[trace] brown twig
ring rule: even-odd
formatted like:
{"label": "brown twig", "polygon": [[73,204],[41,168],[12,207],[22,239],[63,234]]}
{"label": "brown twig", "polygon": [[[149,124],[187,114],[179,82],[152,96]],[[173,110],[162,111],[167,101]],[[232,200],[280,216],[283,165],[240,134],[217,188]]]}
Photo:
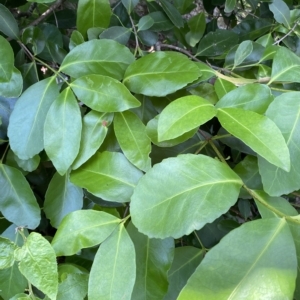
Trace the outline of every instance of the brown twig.
{"label": "brown twig", "polygon": [[159,43],[158,46],[161,48],[166,48],[173,49],[177,51],[185,54],[195,61],[200,62],[201,62],[201,61],[191,54],[189,51],[179,47],[172,45],[167,44],[163,44]]}
{"label": "brown twig", "polygon": [[296,21],[294,25],[290,30],[290,31],[281,38],[275,42],[274,41],[273,45],[277,45],[287,37],[294,31],[296,27],[299,23],[299,21],[297,21],[297,23]]}
{"label": "brown twig", "polygon": [[136,45],[135,47],[134,56],[136,56],[139,46],[138,36],[137,33],[135,25],[133,20],[130,14],[129,13],[129,18],[132,25],[132,28],[134,32]]}

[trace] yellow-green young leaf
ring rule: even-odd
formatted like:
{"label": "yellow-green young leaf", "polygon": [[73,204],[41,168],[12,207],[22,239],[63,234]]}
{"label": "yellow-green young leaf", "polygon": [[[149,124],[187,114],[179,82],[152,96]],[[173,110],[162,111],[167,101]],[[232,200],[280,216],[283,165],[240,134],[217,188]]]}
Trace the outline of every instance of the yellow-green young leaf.
{"label": "yellow-green young leaf", "polygon": [[174,239],[170,238],[162,239],[151,239],[147,236],[139,232],[134,225],[130,222],[127,228],[127,230],[134,245],[136,256],[136,279],[132,295],[132,299],[163,299],[168,289],[168,280],[167,275],[174,257]]}
{"label": "yellow-green young leaf", "polygon": [[207,253],[199,266],[190,278],[178,298],[178,300],[201,300],[230,299],[234,300],[247,299],[251,300],[264,299],[293,299],[297,269],[297,261],[294,242],[285,219],[271,218],[248,222],[228,234],[213,248]]}
{"label": "yellow-green young leaf", "polygon": [[28,159],[39,153],[44,147],[44,131],[42,130],[48,110],[53,102],[59,94],[59,86],[56,82],[55,77],[50,77],[34,84],[25,91],[18,100],[10,117],[10,120],[8,128],[8,134],[10,142],[10,147],[17,156],[22,159]]}
{"label": "yellow-green young leaf", "polygon": [[18,170],[12,167],[6,165],[0,164],[0,184],[1,188],[0,199],[0,210],[4,217],[9,221],[19,226],[25,226],[31,229],[35,229],[39,225],[40,221],[40,209],[31,188],[22,173]]}
{"label": "yellow-green young leaf", "polygon": [[65,174],[75,159],[79,151],[80,142],[82,125],[80,109],[76,99],[71,89],[68,87],[61,93],[53,103],[50,108],[45,121],[44,130],[44,136],[45,150],[48,156],[51,160],[57,171],[61,175]]}
{"label": "yellow-green young leaf", "polygon": [[176,100],[172,102],[162,111],[158,120],[158,141],[170,140],[178,137],[196,128],[205,123],[216,115],[216,111],[214,106],[208,101],[198,96],[186,96]]}
{"label": "yellow-green young leaf", "polygon": [[12,267],[14,263],[14,250],[16,249],[16,245],[8,239],[0,236],[0,269],[4,269]]}
{"label": "yellow-green young leaf", "polygon": [[300,190],[300,175],[299,171],[300,165],[300,150],[298,144],[299,144],[300,128],[300,104],[299,100],[300,94],[299,92],[288,92],[276,97],[267,110],[266,115],[268,117],[277,125],[285,139],[290,153],[291,164],[291,168],[289,172],[287,172],[271,164],[262,157],[258,157],[259,168],[264,188],[267,193],[272,196],[280,196],[284,194],[288,194],[296,190]]}
{"label": "yellow-green young leaf", "polygon": [[[19,29],[16,20],[8,8],[1,4],[0,5],[0,32],[1,30],[4,34],[13,39],[18,39],[19,33]],[[1,41],[1,48],[3,44]]]}
{"label": "yellow-green young leaf", "polygon": [[151,142],[146,133],[146,127],[138,117],[133,113],[129,111],[124,112],[115,114],[114,123],[114,131],[120,146],[124,154],[129,161],[138,168],[146,172],[151,168],[151,160],[149,156],[151,149]]}
{"label": "yellow-green young leaf", "polygon": [[0,83],[6,82],[10,81],[11,78],[13,73],[14,65],[14,54],[9,42],[2,36],[0,36],[0,45],[1,43],[0,52]]}
{"label": "yellow-green young leaf", "polygon": [[89,210],[80,210],[71,213],[64,217],[52,241],[52,245],[55,251],[57,256],[66,255],[64,256],[73,255],[83,248],[92,247],[101,243],[110,235],[120,222],[120,219],[104,212]]}
{"label": "yellow-green young leaf", "polygon": [[97,74],[111,77],[116,79],[121,80],[128,65],[135,61],[135,57],[126,46],[122,45],[115,41],[106,39],[102,40],[95,39],[79,45],[72,50],[64,59],[60,68],[61,71],[75,78],[78,78],[85,75],[93,74]]}
{"label": "yellow-green young leaf", "polygon": [[131,164],[122,153],[112,152],[105,152],[101,153],[97,152],[95,155],[79,168],[71,172],[70,180],[76,185],[86,189],[91,193],[107,201],[124,202],[128,202],[138,181],[142,177],[143,173]]}
{"label": "yellow-green young leaf", "polygon": [[117,112],[140,106],[140,102],[134,97],[124,85],[117,80],[113,78],[106,76],[91,74],[79,78],[74,81],[70,85],[76,95],[79,99],[81,101],[89,107],[97,111],[104,112]]}
{"label": "yellow-green young leaf", "polygon": [[13,72],[11,77],[9,81],[7,82],[0,82],[0,96],[8,98],[14,98],[19,97],[22,92],[23,86],[23,78],[20,71],[17,68],[13,67]]}
{"label": "yellow-green young leaf", "polygon": [[273,0],[272,3],[269,4],[269,9],[273,12],[274,16],[274,19],[279,23],[284,25],[285,27],[290,28],[290,10],[287,4],[282,0]]}
{"label": "yellow-green young leaf", "polygon": [[221,78],[217,78],[214,85],[215,91],[219,99],[220,99],[226,95],[228,93],[236,88],[235,84],[232,83],[226,80]]}
{"label": "yellow-green young leaf", "polygon": [[56,257],[55,253],[49,242],[43,237],[39,233],[32,232],[27,238],[24,246],[17,250],[17,257],[20,261],[19,268],[22,274],[26,277],[28,281],[49,297],[51,300],[55,300],[58,288],[58,277]]}
{"label": "yellow-green young leaf", "polygon": [[94,27],[98,27],[107,28],[110,22],[111,14],[112,14],[110,6],[110,0],[79,0],[78,4],[77,13],[77,20],[76,24],[79,32],[86,38],[88,29]]}
{"label": "yellow-green young leaf", "polygon": [[263,157],[271,163],[287,171],[290,171],[290,154],[284,138],[275,123],[268,118],[254,112],[236,108],[218,108],[217,116],[222,126],[230,133],[242,141],[258,154]]}
{"label": "yellow-green young leaf", "polygon": [[130,300],[136,276],[136,263],[134,246],[125,228],[123,222],[119,226],[108,239],[103,242],[97,252],[92,266],[89,279],[88,298],[90,300],[98,300],[115,299]]}
{"label": "yellow-green young leaf", "polygon": [[99,148],[103,142],[106,136],[108,130],[108,126],[109,126],[113,119],[113,113],[101,113],[93,110],[84,116],[82,123],[82,131],[81,136],[80,147],[79,152],[72,166],[72,169],[76,169],[88,160]]}
{"label": "yellow-green young leaf", "polygon": [[135,93],[151,96],[164,96],[173,93],[178,90],[197,79],[201,76],[201,72],[197,65],[191,61],[184,55],[179,53],[165,51],[158,51],[145,56],[132,63],[127,69],[125,73],[123,83],[127,86],[129,90]]}
{"label": "yellow-green young leaf", "polygon": [[59,226],[64,216],[71,212],[81,209],[83,204],[83,193],[82,188],[76,186],[69,181],[69,174],[67,173],[62,176],[57,173],[55,173],[50,182],[45,196],[44,209],[46,216],[50,221],[51,225],[56,228]]}
{"label": "yellow-green young leaf", "polygon": [[226,165],[210,157],[202,155],[185,154],[174,158],[168,158],[157,164],[142,177],[135,188],[131,201],[131,215],[133,224],[137,227],[139,231],[151,237],[162,238],[171,237],[178,238],[193,231],[193,230],[202,228],[205,224],[211,222],[224,213],[236,202],[242,182],[240,178]]}

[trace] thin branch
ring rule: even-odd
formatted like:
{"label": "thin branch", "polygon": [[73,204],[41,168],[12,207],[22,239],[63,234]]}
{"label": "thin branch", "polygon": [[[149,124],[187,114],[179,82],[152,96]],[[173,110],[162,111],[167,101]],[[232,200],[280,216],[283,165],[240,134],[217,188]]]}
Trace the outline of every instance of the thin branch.
{"label": "thin branch", "polygon": [[136,56],[139,46],[138,36],[137,33],[135,25],[133,20],[130,14],[129,13],[129,18],[132,25],[132,27],[134,32],[136,45],[135,47],[134,56]]}
{"label": "thin branch", "polygon": [[280,39],[273,43],[273,45],[277,45],[287,37],[294,31],[296,27],[299,23],[300,22],[298,19],[297,23],[296,21],[294,25],[290,30],[290,31],[281,38]]}
{"label": "thin branch", "polygon": [[176,46],[167,44],[163,44],[159,43],[158,45],[163,48],[166,48],[173,49],[177,51],[185,54],[195,61],[200,62],[202,61],[198,59],[189,52],[189,51]]}

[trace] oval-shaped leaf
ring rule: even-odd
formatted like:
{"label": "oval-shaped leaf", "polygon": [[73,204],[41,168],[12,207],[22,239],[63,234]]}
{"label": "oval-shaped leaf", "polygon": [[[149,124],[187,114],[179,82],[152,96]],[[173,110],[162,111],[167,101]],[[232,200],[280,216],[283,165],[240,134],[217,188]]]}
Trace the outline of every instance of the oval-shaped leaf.
{"label": "oval-shaped leaf", "polygon": [[129,111],[126,111],[121,113],[115,114],[114,123],[114,129],[116,137],[122,150],[124,154],[131,163],[141,170],[148,171],[151,167],[151,160],[149,157],[151,150],[151,142],[146,133],[146,127],[138,117],[133,113]]}
{"label": "oval-shaped leaf", "polygon": [[78,78],[85,75],[94,74],[99,74],[120,80],[122,79],[126,69],[130,63],[134,62],[135,58],[128,48],[112,40],[97,40],[95,39],[81,44],[73,49],[64,59],[60,68],[61,71],[75,78]]}
{"label": "oval-shaped leaf", "polygon": [[52,245],[58,257],[64,255],[66,256],[74,254],[83,248],[92,247],[102,242],[110,235],[120,222],[120,219],[104,212],[89,210],[80,210],[71,213],[64,217],[52,241]]}
{"label": "oval-shaped leaf", "polygon": [[164,11],[174,25],[179,28],[184,26],[183,19],[181,15],[178,10],[177,10],[173,4],[166,0],[161,0],[160,3]]}
{"label": "oval-shaped leaf", "polygon": [[140,102],[134,97],[124,85],[117,80],[110,77],[95,74],[91,74],[79,78],[70,84],[74,92],[79,99],[88,106],[93,109],[97,111],[104,112],[117,112],[127,110],[127,109],[140,106]]}
{"label": "oval-shaped leaf", "polygon": [[171,236],[177,238],[189,233],[196,229],[202,228],[205,224],[214,220],[227,210],[236,202],[242,182],[238,176],[226,165],[207,156],[187,154],[173,158],[165,159],[161,163],[157,164],[140,179],[131,199],[131,215],[133,224],[137,227],[140,232],[146,234],[150,237],[163,238]]}
{"label": "oval-shaped leaf", "polygon": [[31,188],[22,173],[18,170],[12,167],[6,165],[0,164],[0,184],[1,188],[0,199],[0,210],[5,218],[9,221],[19,226],[24,226],[30,229],[35,229],[39,225],[40,221],[40,209]]}
{"label": "oval-shaped leaf", "polygon": [[234,9],[236,5],[236,0],[226,0],[225,3],[225,7],[224,12],[229,13],[231,13]]}
{"label": "oval-shaped leaf", "polygon": [[214,106],[208,101],[198,96],[186,96],[178,99],[172,102],[163,109],[158,120],[158,141],[170,140],[178,137],[189,131],[194,129],[205,123],[216,115],[216,111]]}
{"label": "oval-shaped leaf", "polygon": [[274,16],[274,18],[278,23],[282,24],[288,28],[290,28],[290,10],[287,4],[282,0],[272,0],[272,3],[269,4],[269,9],[273,12]]}
{"label": "oval-shaped leaf", "polygon": [[235,108],[226,108],[222,109],[218,109],[217,116],[222,126],[230,133],[241,140],[253,150],[274,165],[279,167],[286,171],[290,171],[290,155],[286,144],[284,138],[275,123],[268,118],[251,111]]}
{"label": "oval-shaped leaf", "polygon": [[[178,300],[194,299],[201,300],[230,299],[247,299],[251,300],[264,299],[292,299],[295,287],[295,282],[297,271],[297,261],[293,239],[285,219],[269,218],[249,222],[232,231],[223,238],[220,243],[208,252],[199,266],[190,278],[178,298]],[[285,255],[288,250],[289,256]]]}
{"label": "oval-shaped leaf", "polygon": [[4,83],[9,82],[11,78],[13,73],[14,65],[14,54],[9,42],[2,36],[0,36],[0,41],[1,45],[0,50],[0,58],[1,56],[0,63],[0,83]]}
{"label": "oval-shaped leaf", "polygon": [[190,30],[185,36],[185,38],[189,45],[191,45],[193,48],[199,42],[205,31],[206,25],[206,21],[205,14],[206,13],[202,12],[198,14],[197,14],[188,20],[188,25],[190,29]]}
{"label": "oval-shaped leaf", "polygon": [[235,54],[234,61],[234,68],[239,65],[251,54],[253,50],[253,46],[252,41],[243,41],[238,47]]}
{"label": "oval-shaped leaf", "polygon": [[125,73],[123,83],[127,86],[129,90],[135,93],[151,96],[164,96],[172,93],[178,90],[197,79],[201,76],[201,72],[195,63],[191,62],[185,55],[178,53],[165,51],[167,52],[158,51],[147,55],[137,60],[128,67]]}
{"label": "oval-shaped leaf", "polygon": [[149,29],[154,23],[154,21],[149,14],[147,15],[146,15],[140,18],[140,19],[137,25],[138,27],[138,31],[141,31]]}
{"label": "oval-shaped leaf", "polygon": [[75,159],[79,151],[80,142],[82,125],[80,109],[76,99],[71,89],[68,87],[61,93],[53,103],[50,108],[47,115],[44,126],[44,138],[45,150],[48,156],[51,160],[57,171],[61,175],[65,174]]}
{"label": "oval-shaped leaf", "polygon": [[143,174],[142,172],[129,163],[123,154],[115,152],[108,152],[98,153],[98,151],[95,155],[79,168],[71,172],[71,182],[86,189],[91,193],[108,201],[123,202],[128,202],[138,181]]}
{"label": "oval-shaped leaf", "polygon": [[113,40],[123,45],[126,45],[129,40],[131,33],[131,29],[129,28],[124,27],[120,26],[112,26],[102,32],[99,37],[101,39],[108,39]]}
{"label": "oval-shaped leaf", "polygon": [[16,245],[8,239],[0,236],[0,254],[1,252],[0,261],[0,269],[4,269],[12,267],[14,263],[14,250],[16,249]]}
{"label": "oval-shaped leaf", "polygon": [[88,300],[95,300],[118,299],[130,300],[136,275],[136,270],[135,251],[134,246],[123,224],[122,223],[116,231],[105,241],[101,245],[96,255],[91,269],[89,281],[88,296]]}
{"label": "oval-shaped leaf", "polygon": [[[13,39],[18,39],[19,34],[19,30],[18,25],[16,20],[8,8],[1,4],[0,5],[0,32],[1,30],[4,34]],[[2,46],[2,41],[1,44]]]}
{"label": "oval-shaped leaf", "polygon": [[13,72],[11,77],[9,81],[7,82],[0,82],[0,96],[8,98],[14,98],[19,97],[22,92],[23,86],[23,78],[20,71],[17,68],[13,67]]}

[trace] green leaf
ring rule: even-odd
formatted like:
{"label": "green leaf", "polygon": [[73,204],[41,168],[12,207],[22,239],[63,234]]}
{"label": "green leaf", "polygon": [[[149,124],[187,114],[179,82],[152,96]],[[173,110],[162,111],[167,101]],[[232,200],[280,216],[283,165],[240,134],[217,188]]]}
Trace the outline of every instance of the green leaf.
{"label": "green leaf", "polygon": [[136,265],[135,258],[135,251],[134,246],[123,224],[123,222],[106,241],[102,243],[96,255],[91,269],[89,281],[88,298],[89,300],[124,299],[130,300],[135,280]]}
{"label": "green leaf", "polygon": [[36,0],[38,1],[34,0],[26,0],[29,2],[44,3],[51,3],[55,1],[56,0]]}
{"label": "green leaf", "polygon": [[19,97],[22,92],[23,86],[23,79],[21,73],[17,68],[13,67],[13,70],[12,75],[9,81],[7,82],[0,82],[0,96],[11,98]]}
{"label": "green leaf", "polygon": [[276,53],[273,60],[272,68],[271,79],[269,83],[270,84],[275,81],[290,82],[300,82],[300,58],[295,54],[288,49],[284,47],[280,47],[278,51]]}
{"label": "green leaf", "polygon": [[97,111],[104,112],[117,112],[127,110],[127,109],[140,106],[140,102],[134,97],[124,85],[117,80],[113,78],[105,76],[95,74],[91,74],[79,78],[72,82],[70,85],[76,95],[79,99],[81,101],[91,108]]}
{"label": "green leaf", "polygon": [[80,210],[71,213],[64,217],[52,241],[52,246],[55,251],[57,256],[68,256],[76,253],[83,248],[93,247],[101,243],[113,232],[120,222],[120,219],[104,212],[89,210]]}
{"label": "green leaf", "polygon": [[83,193],[82,189],[72,184],[69,180],[69,173],[62,176],[57,173],[55,173],[50,182],[45,196],[44,208],[43,208],[47,218],[49,219],[52,226],[58,228],[64,216],[71,212],[81,209],[83,204]]}
{"label": "green leaf", "polygon": [[243,41],[238,47],[235,54],[234,60],[234,64],[233,68],[234,68],[239,65],[251,54],[253,50],[253,46],[252,41]]}
{"label": "green leaf", "polygon": [[74,30],[71,35],[70,38],[69,49],[72,50],[77,46],[84,43],[84,38],[80,32],[76,30]]}
{"label": "green leaf", "polygon": [[86,38],[88,29],[94,27],[98,27],[107,28],[110,22],[111,14],[112,14],[110,6],[110,0],[78,0],[77,17],[77,21],[76,23],[78,31]]}
{"label": "green leaf", "polygon": [[118,80],[122,79],[126,69],[135,59],[133,55],[128,48],[112,40],[91,40],[76,47],[65,57],[59,70],[75,78],[78,78],[85,75],[96,74],[112,77]]}
{"label": "green leaf", "polygon": [[18,226],[25,226],[31,229],[35,229],[39,225],[40,221],[40,209],[31,188],[22,173],[18,170],[12,167],[6,165],[0,164],[0,184],[1,188],[0,199],[0,210],[5,218]]}
{"label": "green leaf", "polygon": [[154,21],[154,23],[149,29],[156,32],[162,31],[166,31],[171,29],[175,27],[174,26],[162,11],[156,11],[149,13],[147,16],[151,17]]}
{"label": "green leaf", "polygon": [[184,27],[183,19],[180,13],[179,12],[169,1],[165,0],[160,0],[160,2],[161,6],[166,14],[174,25],[179,28],[182,27]]}
{"label": "green leaf", "polygon": [[44,126],[44,138],[45,150],[48,156],[51,160],[57,171],[61,175],[65,174],[75,159],[79,151],[82,125],[80,109],[76,99],[70,87],[68,87],[58,96],[49,109]]}
{"label": "green leaf", "polygon": [[242,141],[258,154],[274,165],[279,167],[286,171],[290,171],[290,158],[289,151],[285,142],[284,138],[275,123],[268,118],[251,111],[247,111],[237,108],[218,108],[217,116],[222,126],[230,133]]}
{"label": "green leaf", "polygon": [[114,129],[116,137],[121,148],[124,154],[129,161],[138,168],[143,171],[148,171],[151,167],[151,160],[149,157],[151,150],[151,142],[146,133],[146,127],[138,117],[133,113],[129,111],[124,112],[115,114],[114,123]]}
{"label": "green leaf", "polygon": [[221,78],[217,78],[214,85],[215,91],[219,99],[220,99],[226,95],[228,93],[235,89],[236,89],[236,85],[228,81]]}
{"label": "green leaf", "polygon": [[178,53],[165,51],[167,52],[158,51],[147,55],[137,60],[128,67],[125,73],[123,82],[131,92],[152,96],[164,96],[173,93],[178,90],[197,79],[197,78],[201,76],[201,72],[195,63],[191,62],[185,55]]}
{"label": "green leaf", "polygon": [[186,154],[173,158],[168,158],[157,164],[140,179],[131,199],[131,215],[133,224],[137,227],[140,232],[146,234],[150,237],[163,238],[171,236],[177,238],[190,233],[194,230],[203,227],[206,223],[211,222],[225,212],[236,202],[242,182],[238,176],[226,165],[207,156],[201,155]]}
{"label": "green leaf", "polygon": [[267,110],[266,115],[269,118],[278,126],[285,140],[290,153],[291,164],[291,168],[289,172],[287,172],[271,164],[262,157],[258,157],[259,169],[262,179],[264,189],[270,196],[280,196],[300,189],[300,176],[299,172],[300,164],[300,151],[298,143],[300,132],[300,105],[299,100],[300,92],[289,92],[276,97]]}
{"label": "green leaf", "polygon": [[163,299],[168,289],[168,281],[167,274],[171,266],[174,254],[174,241],[172,238],[160,239],[151,239],[147,236],[139,232],[130,221],[127,230],[134,245],[136,256],[136,279],[132,295],[132,299]]}
{"label": "green leaf", "polygon": [[79,152],[74,162],[73,161],[72,169],[76,169],[88,160],[99,148],[103,142],[106,136],[108,129],[108,127],[112,121],[114,115],[111,113],[101,113],[93,110],[84,116],[82,124],[82,131],[81,136],[80,147]]}
{"label": "green leaf", "polygon": [[231,13],[234,9],[236,5],[236,0],[226,0],[225,3],[225,7],[224,12],[227,13]]}
{"label": "green leaf", "polygon": [[148,14],[149,15],[146,15],[140,18],[140,19],[137,25],[138,27],[138,31],[141,31],[149,29],[154,23],[154,21],[152,17]]}
{"label": "green leaf", "polygon": [[22,42],[28,46],[28,44],[32,45],[32,47],[31,47],[34,54],[36,55],[42,52],[44,49],[46,45],[46,41],[42,30],[38,27],[30,26],[25,29],[22,34]]}
{"label": "green leaf", "polygon": [[[1,31],[10,38],[18,40],[19,32],[18,24],[17,23],[14,17],[8,8],[1,4],[0,5],[0,31]],[[2,46],[2,41],[1,44]]]}
{"label": "green leaf", "polygon": [[169,288],[164,300],[172,300],[177,298],[181,290],[185,285],[190,276],[193,274],[197,266],[199,265],[205,254],[203,250],[194,247],[188,246],[183,247],[175,248],[175,253],[173,262],[168,274]]}
{"label": "green leaf", "polygon": [[27,160],[23,160],[19,158],[15,155],[14,154],[14,159],[17,163],[19,167],[23,169],[25,171],[31,172],[35,170],[36,170],[39,165],[40,161],[40,157],[39,155],[35,155],[35,156]]}
{"label": "green leaf", "polygon": [[1,56],[0,65],[0,83],[4,83],[8,82],[11,78],[13,73],[14,65],[14,55],[13,50],[10,45],[10,44],[4,37],[0,36],[0,41],[1,45],[0,50],[0,58]]}
{"label": "green leaf", "polygon": [[216,105],[217,108],[225,108],[229,107],[236,108],[253,111],[257,113],[262,114],[266,111],[268,107],[273,100],[273,96],[270,89],[265,85],[255,83],[237,87],[239,88],[227,92],[220,100]]}
{"label": "green leaf", "polygon": [[50,298],[52,300],[56,299],[56,297],[58,286],[58,278],[56,256],[54,251],[49,242],[38,233],[32,232],[27,238],[25,244],[22,248],[17,250],[17,257],[20,261],[19,268],[21,272],[28,280],[31,283]]}
{"label": "green leaf", "polygon": [[208,101],[198,96],[186,96],[178,99],[170,103],[161,113],[158,122],[158,141],[168,140],[176,138],[193,129],[198,127],[211,119],[216,115],[216,111],[214,106]]}
{"label": "green leaf", "polygon": [[[259,220],[249,222],[232,231],[223,238],[220,243],[208,252],[199,266],[190,278],[178,298],[178,300],[192,299],[202,300],[229,299],[292,299],[295,286],[295,282],[297,269],[297,263],[294,243],[286,221],[284,219],[270,218],[269,219]],[[284,254],[289,252],[289,256]]]}
{"label": "green leaf", "polygon": [[115,152],[105,152],[101,153],[97,152],[95,155],[79,168],[71,172],[71,182],[86,189],[91,193],[107,201],[124,202],[128,202],[136,185],[143,173],[128,162],[128,161],[123,154]]}
{"label": "green leaf", "polygon": [[44,134],[42,129],[44,126],[45,119],[48,111],[52,103],[59,93],[59,85],[56,84],[55,77],[51,77],[35,83],[25,91],[18,100],[10,117],[10,122],[8,128],[8,134],[10,141],[10,147],[19,158],[23,159],[27,159],[31,158],[40,152],[44,147]]}
{"label": "green leaf", "polygon": [[128,28],[120,26],[112,26],[102,32],[99,37],[101,39],[108,39],[113,40],[123,45],[125,45],[128,43],[131,33],[132,33],[130,28]]}
{"label": "green leaf", "polygon": [[16,245],[8,239],[0,236],[0,269],[6,269],[12,267],[14,263],[14,250],[16,249]]}
{"label": "green leaf", "polygon": [[193,47],[199,42],[203,35],[205,31],[206,25],[206,20],[204,12],[200,12],[202,13],[197,14],[189,19],[188,21],[188,25],[190,29],[190,30],[185,36],[185,38],[188,44]]}
{"label": "green leaf", "polygon": [[139,0],[122,0],[122,3],[126,9],[129,15],[130,13],[131,15],[131,13],[136,6],[139,2]]}
{"label": "green leaf", "polygon": [[290,28],[290,21],[291,23],[290,16],[290,10],[287,4],[282,0],[273,0],[272,3],[269,4],[269,9],[273,12],[275,20],[279,23],[284,25],[285,27]]}

